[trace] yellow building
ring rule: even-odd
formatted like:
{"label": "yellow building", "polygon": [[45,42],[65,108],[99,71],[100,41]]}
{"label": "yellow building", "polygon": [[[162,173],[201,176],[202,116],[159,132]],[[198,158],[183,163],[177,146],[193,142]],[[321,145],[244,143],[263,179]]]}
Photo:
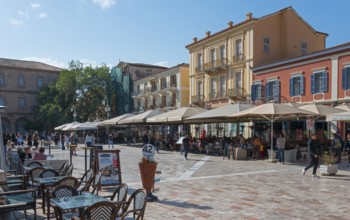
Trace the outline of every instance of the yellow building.
{"label": "yellow building", "polygon": [[254,82],[252,71],[252,67],[279,60],[295,57],[304,54],[324,49],[326,40],[327,34],[318,32],[299,16],[291,6],[274,13],[258,18],[254,18],[252,13],[248,13],[245,21],[235,24],[232,22],[228,22],[228,27],[214,34],[212,34],[208,31],[203,39],[193,38],[193,43],[186,46],[190,54],[190,69],[189,73],[190,87],[190,102],[198,106],[208,108],[215,108],[233,102],[250,102],[251,86]]}

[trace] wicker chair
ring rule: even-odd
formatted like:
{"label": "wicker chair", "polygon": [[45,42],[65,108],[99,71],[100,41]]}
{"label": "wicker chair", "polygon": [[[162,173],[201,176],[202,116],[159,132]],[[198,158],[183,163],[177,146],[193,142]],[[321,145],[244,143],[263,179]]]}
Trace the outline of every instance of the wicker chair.
{"label": "wicker chair", "polygon": [[102,178],[101,172],[96,172],[89,182],[84,185],[80,190],[82,192],[89,192],[93,194],[95,193],[98,194],[100,186],[101,186],[101,176]]}
{"label": "wicker chair", "polygon": [[43,178],[54,177],[59,176],[59,174],[56,170],[52,169],[45,169],[39,174],[39,178]]}
{"label": "wicker chair", "polygon": [[126,202],[128,189],[128,185],[126,184],[120,184],[115,190],[112,195],[111,197],[111,201],[117,203]]}
{"label": "wicker chair", "polygon": [[42,167],[36,167],[30,170],[28,176],[29,174],[29,186],[34,187],[39,187],[39,186],[36,181],[36,178],[39,178],[40,173],[44,170],[46,169]]}
{"label": "wicker chair", "polygon": [[75,164],[69,164],[66,171],[65,176],[72,176],[74,165]]}
{"label": "wicker chair", "polygon": [[36,167],[42,167],[43,165],[43,164],[37,161],[31,161],[33,162],[29,162],[27,165],[27,167],[35,168]]}
{"label": "wicker chair", "polygon": [[90,169],[86,171],[80,179],[79,183],[79,187],[82,187],[88,183],[91,182],[93,177],[94,177],[94,173],[92,169]]}
{"label": "wicker chair", "polygon": [[[49,202],[51,198],[55,198],[59,199],[64,197],[68,197],[75,196],[79,195],[78,191],[73,187],[68,185],[59,185],[55,187],[50,194],[50,198],[48,198],[48,200]],[[55,215],[57,220],[70,219],[75,214],[72,214],[73,210],[68,210],[69,213],[63,213],[60,208],[53,204],[49,204],[53,207]],[[78,215],[77,212],[76,215]]]}
{"label": "wicker chair", "polygon": [[[117,216],[117,209],[114,203],[113,202],[105,201],[100,201],[102,202],[98,202],[86,208],[81,215],[80,218],[80,220],[115,220]],[[71,219],[79,219],[79,218],[75,217]]]}
{"label": "wicker chair", "polygon": [[68,177],[70,176],[66,177],[65,177],[60,180],[56,183],[56,186],[61,185],[67,185],[71,186],[76,189],[78,188],[79,184],[79,183],[78,179],[74,177]]}
{"label": "wicker chair", "polygon": [[[124,220],[129,214],[133,213],[133,219],[137,220],[141,220],[143,219],[147,201],[147,192],[143,189],[138,189],[130,196],[125,206],[123,206],[122,210],[123,212],[121,216],[121,219]],[[129,210],[129,209],[132,204],[133,208]]]}
{"label": "wicker chair", "polygon": [[68,162],[64,162],[60,168],[59,171],[59,175],[61,176],[65,176],[66,174],[66,173],[68,166]]}

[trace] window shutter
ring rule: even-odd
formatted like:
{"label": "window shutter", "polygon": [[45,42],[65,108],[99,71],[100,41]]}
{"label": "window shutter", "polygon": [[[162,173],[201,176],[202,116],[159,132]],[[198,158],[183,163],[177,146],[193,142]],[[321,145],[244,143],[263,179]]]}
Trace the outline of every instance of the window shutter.
{"label": "window shutter", "polygon": [[328,74],[325,70],[322,74],[322,82],[321,86],[322,84],[322,90],[320,91],[324,92],[327,92],[328,90]]}
{"label": "window shutter", "polygon": [[348,85],[347,84],[348,79],[347,75],[348,76],[347,72],[348,68],[344,68],[343,70],[342,68],[342,89],[346,90],[348,89]]}
{"label": "window shutter", "polygon": [[256,88],[256,84],[253,84],[251,87],[251,92],[252,90],[251,95],[251,100],[254,101],[256,100],[256,94],[257,96],[256,92],[257,94]]}
{"label": "window shutter", "polygon": [[265,98],[267,102],[270,98],[269,96],[270,92],[270,84],[268,81],[265,85]]}
{"label": "window shutter", "polygon": [[290,84],[290,95],[291,97],[294,96],[294,83],[293,85],[294,80],[293,79],[295,78],[290,78],[290,82],[289,80]]}
{"label": "window shutter", "polygon": [[257,98],[262,99],[263,91],[264,88],[262,84],[260,84],[258,85],[259,93],[259,97]]}
{"label": "window shutter", "polygon": [[299,80],[300,84],[300,95],[304,95],[304,90],[305,92],[304,85],[305,77],[304,76],[300,76]]}
{"label": "window shutter", "polygon": [[275,102],[279,102],[280,98],[280,82],[281,81],[277,80],[272,84],[274,84],[273,91],[273,96],[274,96],[273,98]]}
{"label": "window shutter", "polygon": [[311,77],[311,93],[314,94],[315,94],[315,74],[312,74]]}

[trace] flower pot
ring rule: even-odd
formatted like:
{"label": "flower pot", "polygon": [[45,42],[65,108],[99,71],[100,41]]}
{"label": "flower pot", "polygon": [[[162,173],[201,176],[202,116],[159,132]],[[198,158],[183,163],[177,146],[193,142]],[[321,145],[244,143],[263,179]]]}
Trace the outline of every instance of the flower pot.
{"label": "flower pot", "polygon": [[150,195],[152,194],[151,192],[154,186],[154,180],[156,172],[157,164],[158,163],[154,162],[142,161],[143,162],[139,162],[139,168],[142,182],[143,188],[148,192],[146,193]]}
{"label": "flower pot", "polygon": [[297,149],[291,149],[289,150],[285,150],[285,162],[292,163],[290,162],[295,162],[296,160],[297,153]]}
{"label": "flower pot", "polygon": [[332,164],[330,165],[320,165],[320,173],[323,175],[334,175],[336,174],[338,169],[338,165],[336,164]]}

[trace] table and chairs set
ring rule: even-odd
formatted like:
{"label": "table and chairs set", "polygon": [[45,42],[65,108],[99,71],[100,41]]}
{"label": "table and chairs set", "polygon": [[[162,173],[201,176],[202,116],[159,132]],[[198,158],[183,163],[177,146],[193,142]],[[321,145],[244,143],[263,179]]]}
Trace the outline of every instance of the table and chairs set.
{"label": "table and chairs set", "polygon": [[23,168],[25,175],[17,176],[8,176],[6,182],[0,182],[0,219],[6,219],[2,213],[9,213],[20,210],[24,211],[25,219],[27,219],[27,210],[34,209],[34,219],[36,219],[37,198],[41,197],[41,207],[48,220],[53,217],[60,220],[67,219],[124,219],[132,215],[134,219],[143,219],[147,200],[147,192],[143,189],[137,189],[128,197],[128,188],[127,184],[119,184],[111,195],[105,196],[98,195],[101,188],[101,172],[93,172],[91,169],[87,170],[81,178],[72,177],[73,164],[64,163],[59,170],[55,170],[51,167],[44,166],[34,161]]}

